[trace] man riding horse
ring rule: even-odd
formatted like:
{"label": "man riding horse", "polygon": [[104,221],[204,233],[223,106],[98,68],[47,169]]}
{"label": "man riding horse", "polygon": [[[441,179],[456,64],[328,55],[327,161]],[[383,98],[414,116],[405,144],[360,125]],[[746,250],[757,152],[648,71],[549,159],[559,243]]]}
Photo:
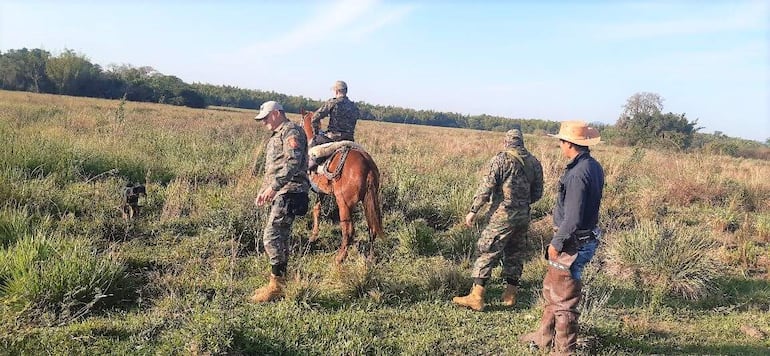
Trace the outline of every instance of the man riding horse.
{"label": "man riding horse", "polygon": [[[342,141],[354,141],[354,132],[357,121],[359,117],[359,111],[356,105],[347,96],[348,87],[344,81],[336,81],[331,89],[334,93],[334,97],[326,101],[314,114],[312,118],[312,124],[313,136],[310,142],[311,147],[331,142]],[[313,170],[325,157],[320,157],[310,160],[308,169]],[[329,122],[326,132],[320,130],[321,120],[329,115]]]}
{"label": "man riding horse", "polygon": [[[348,247],[354,238],[355,232],[352,216],[353,210],[358,203],[362,203],[364,215],[367,222],[370,241],[368,254],[368,258],[373,258],[373,241],[378,236],[383,236],[381,209],[379,198],[380,176],[379,170],[373,159],[361,146],[354,142],[354,132],[359,113],[357,106],[347,98],[347,84],[343,81],[336,81],[332,88],[335,96],[322,105],[315,113],[300,111],[303,118],[303,127],[307,137],[312,138],[309,142],[308,161],[309,176],[313,190],[320,194],[313,207],[313,226],[310,242],[318,239],[320,208],[324,196],[333,196],[338,208],[342,240],[335,262],[341,263],[346,259]],[[329,121],[326,132],[321,131],[321,120],[329,115]],[[324,168],[319,170],[318,164],[326,161]]]}

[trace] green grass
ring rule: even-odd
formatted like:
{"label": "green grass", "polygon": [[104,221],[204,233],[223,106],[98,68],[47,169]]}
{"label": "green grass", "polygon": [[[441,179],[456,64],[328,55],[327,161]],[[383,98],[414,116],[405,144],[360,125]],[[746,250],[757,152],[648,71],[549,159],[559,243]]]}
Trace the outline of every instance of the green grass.
{"label": "green grass", "polygon": [[[545,269],[541,251],[551,236],[551,210],[555,200],[554,185],[565,163],[552,139],[527,135],[526,144],[543,163],[546,188],[543,199],[532,207],[533,220],[527,236],[529,249],[517,306],[505,310],[499,301],[503,286],[496,269],[488,289],[488,310],[481,314],[452,306],[451,297],[468,292],[476,242],[485,221],[470,229],[461,224],[488,161],[499,149],[502,133],[360,121],[357,137],[375,158],[381,171],[385,237],[374,242],[376,261],[369,264],[357,250],[367,245],[366,225],[359,210],[354,216],[357,242],[343,266],[332,265],[341,238],[332,207],[325,206],[319,241],[309,247],[310,215],[297,219],[294,226],[286,299],[266,305],[250,305],[245,299],[269,277],[268,261],[260,246],[265,212],[252,205],[261,183],[261,151],[268,133],[252,121],[253,112],[238,110],[200,110],[150,104],[0,91],[0,226],[0,354],[525,354],[529,351],[516,342],[517,336],[536,327],[542,310],[539,294]],[[581,334],[585,354],[768,354],[770,343],[739,331],[749,325],[770,333],[767,310],[770,304],[768,215],[770,211],[770,162],[717,156],[675,154],[599,145],[593,151],[608,175],[601,215],[606,238],[594,262],[586,269]],[[119,212],[120,188],[128,182],[141,182],[148,187],[138,219],[126,223]]]}

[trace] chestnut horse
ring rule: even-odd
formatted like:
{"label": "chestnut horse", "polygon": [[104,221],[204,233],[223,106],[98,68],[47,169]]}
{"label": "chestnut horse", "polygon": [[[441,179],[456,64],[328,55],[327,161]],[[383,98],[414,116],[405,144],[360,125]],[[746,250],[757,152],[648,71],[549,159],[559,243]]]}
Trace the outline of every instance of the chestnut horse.
{"label": "chestnut horse", "polygon": [[[347,258],[348,248],[355,234],[354,225],[351,219],[353,210],[358,202],[362,202],[364,213],[368,227],[369,237],[368,259],[373,259],[373,247],[375,238],[383,235],[381,210],[379,196],[380,175],[378,167],[368,153],[355,149],[351,149],[348,154],[338,178],[329,179],[323,174],[312,171],[309,175],[310,180],[319,188],[319,198],[312,209],[313,223],[312,234],[309,240],[311,243],[317,240],[319,231],[319,217],[321,210],[321,194],[334,196],[338,207],[342,239],[335,261],[340,264]],[[309,142],[313,135],[311,120],[314,113],[301,109],[301,114],[303,118],[303,127]],[[327,159],[328,171],[335,172],[339,164],[341,154],[336,152]]]}

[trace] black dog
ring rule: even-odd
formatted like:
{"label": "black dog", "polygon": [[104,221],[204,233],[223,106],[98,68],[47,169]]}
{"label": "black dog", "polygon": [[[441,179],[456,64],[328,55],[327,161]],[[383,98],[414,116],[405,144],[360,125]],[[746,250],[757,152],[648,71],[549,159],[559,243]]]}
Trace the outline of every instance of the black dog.
{"label": "black dog", "polygon": [[124,220],[129,221],[139,214],[140,207],[138,201],[140,196],[146,196],[146,191],[145,186],[138,183],[127,183],[125,187],[122,190],[123,202],[120,209],[123,215]]}

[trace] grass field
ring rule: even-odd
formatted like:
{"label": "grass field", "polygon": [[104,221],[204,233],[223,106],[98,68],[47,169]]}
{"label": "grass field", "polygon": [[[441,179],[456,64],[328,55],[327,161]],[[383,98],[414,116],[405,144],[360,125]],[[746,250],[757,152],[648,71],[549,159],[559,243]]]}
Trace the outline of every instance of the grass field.
{"label": "grass field", "polygon": [[[554,186],[565,162],[554,139],[526,135],[526,145],[543,163],[547,193],[533,208],[533,219],[528,236],[531,258],[524,267],[523,286],[516,308],[506,310],[499,301],[503,286],[498,277],[489,283],[489,310],[481,313],[453,307],[451,296],[467,293],[474,246],[483,224],[467,229],[461,223],[487,162],[500,149],[502,133],[361,121],[356,136],[376,160],[382,173],[381,191],[386,237],[375,242],[377,264],[369,265],[355,251],[342,267],[333,267],[333,256],[341,235],[328,206],[319,245],[308,249],[309,215],[295,222],[287,298],[277,303],[253,306],[244,299],[269,278],[268,261],[258,246],[265,212],[252,205],[260,183],[262,149],[269,133],[252,119],[254,111],[186,108],[154,104],[0,91],[0,354],[512,354],[531,353],[515,341],[520,334],[535,328],[542,310],[538,294],[545,268],[540,252],[550,238],[550,211],[554,202]],[[770,353],[770,178],[770,162],[599,145],[592,151],[608,174],[600,221],[606,233],[598,255],[586,271],[581,332],[581,354],[708,354],[763,355]],[[139,218],[127,224],[119,212],[120,188],[130,181],[146,184],[148,193]],[[357,212],[357,239],[366,242],[365,222]]]}

